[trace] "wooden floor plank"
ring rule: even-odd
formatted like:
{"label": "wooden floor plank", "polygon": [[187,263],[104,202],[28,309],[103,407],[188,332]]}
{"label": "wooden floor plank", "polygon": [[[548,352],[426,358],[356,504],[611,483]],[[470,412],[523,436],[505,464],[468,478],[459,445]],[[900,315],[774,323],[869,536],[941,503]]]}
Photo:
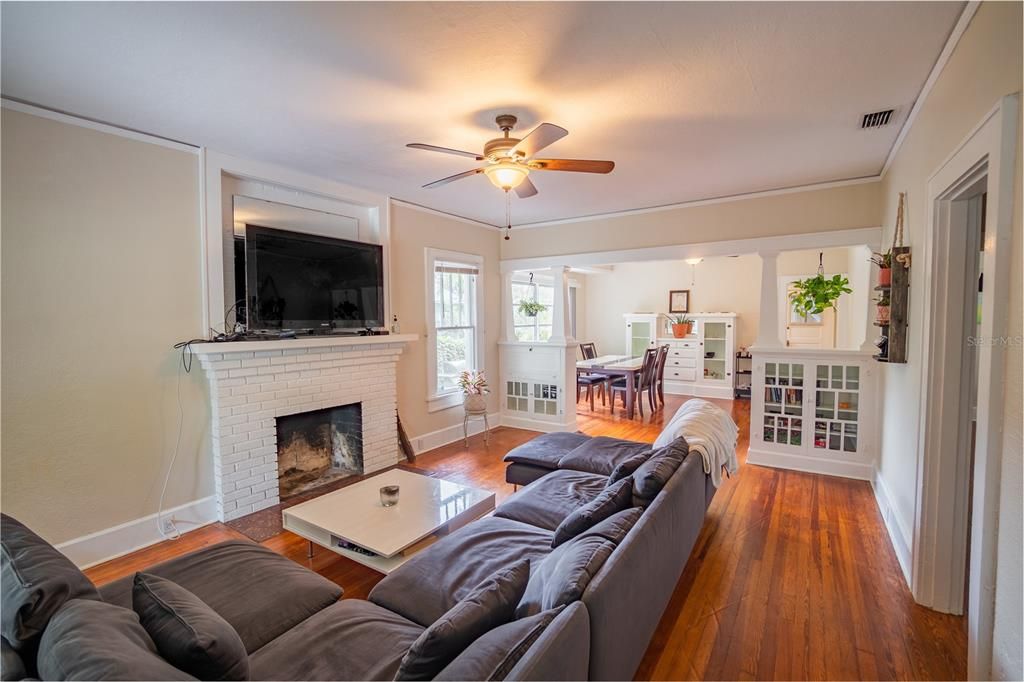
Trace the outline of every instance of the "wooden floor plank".
{"label": "wooden floor plank", "polygon": [[[642,680],[711,679],[963,679],[966,675],[966,635],[962,618],[934,612],[913,603],[868,483],[744,464],[749,434],[749,402],[714,401],[732,413],[740,427],[740,473],[723,483],[709,509],[705,524],[635,677]],[[487,440],[480,435],[417,456],[413,466],[437,475],[495,491],[499,503],[514,491],[504,480],[503,454],[538,434],[499,426]],[[343,586],[346,598],[364,598],[383,576],[320,547],[310,559],[306,541],[284,531],[261,543]],[[172,541],[163,542],[87,570],[88,576],[100,585],[195,549],[227,539],[238,539],[240,534],[222,524],[213,524]],[[651,442],[685,398],[669,396],[666,409],[632,420],[599,405],[593,413],[581,401],[578,426],[582,432]]]}

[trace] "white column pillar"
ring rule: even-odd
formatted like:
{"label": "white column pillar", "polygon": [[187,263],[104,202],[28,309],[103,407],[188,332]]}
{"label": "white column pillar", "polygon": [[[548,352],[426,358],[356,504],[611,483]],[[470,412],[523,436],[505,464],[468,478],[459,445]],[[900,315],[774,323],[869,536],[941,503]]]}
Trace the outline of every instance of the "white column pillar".
{"label": "white column pillar", "polygon": [[502,284],[501,301],[502,326],[501,327],[501,341],[506,342],[515,341],[514,326],[514,316],[512,292],[512,285],[513,271],[503,271],[501,279]]}
{"label": "white column pillar", "polygon": [[575,340],[572,335],[569,313],[569,278],[570,268],[566,266],[552,269],[554,290],[553,327],[550,342],[555,343],[561,343],[571,345],[575,344]]}
{"label": "white column pillar", "polygon": [[[854,260],[850,267],[851,273],[851,287],[853,291],[851,303],[854,308],[852,319],[854,326],[853,342],[862,341],[859,345],[860,351],[877,351],[874,341],[879,335],[879,330],[872,325],[876,317],[873,298],[874,290],[874,284],[877,280],[877,268],[870,261],[872,254],[871,248],[867,246],[859,246],[851,249],[851,256]],[[863,339],[859,336],[862,329]]]}
{"label": "white column pillar", "polygon": [[761,265],[760,316],[758,334],[754,347],[755,350],[779,349],[784,346],[780,332],[779,315],[780,306],[777,262],[779,253],[775,251],[762,251],[758,254],[761,259]]}

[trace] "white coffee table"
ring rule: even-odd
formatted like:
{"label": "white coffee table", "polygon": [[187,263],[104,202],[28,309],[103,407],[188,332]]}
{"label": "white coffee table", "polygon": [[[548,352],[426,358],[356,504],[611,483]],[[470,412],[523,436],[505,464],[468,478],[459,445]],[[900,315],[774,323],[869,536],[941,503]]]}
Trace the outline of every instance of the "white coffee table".
{"label": "white coffee table", "polygon": [[[451,531],[493,510],[495,506],[495,493],[400,469],[392,469],[309,501],[283,510],[283,527],[304,538],[382,573],[390,573],[435,539],[437,534]],[[380,501],[379,488],[389,485],[400,485],[400,499],[397,505],[385,508]]]}

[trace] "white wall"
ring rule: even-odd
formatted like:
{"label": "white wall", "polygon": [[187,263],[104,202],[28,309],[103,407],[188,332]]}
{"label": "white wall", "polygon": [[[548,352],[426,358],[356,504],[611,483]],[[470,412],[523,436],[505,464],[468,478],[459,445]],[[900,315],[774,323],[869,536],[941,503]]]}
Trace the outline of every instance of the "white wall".
{"label": "white wall", "polygon": [[[163,476],[173,451],[178,423],[176,387],[180,374],[180,355],[172,345],[203,334],[198,155],[4,109],[2,174],[3,438],[2,481],[3,509],[56,543],[155,513]],[[172,508],[213,494],[206,385],[199,363],[181,380],[182,432],[180,453],[167,491],[166,506]]]}
{"label": "white wall", "polygon": [[[924,243],[928,178],[993,107],[1002,96],[1022,90],[1022,4],[986,2],[981,5],[929,95],[885,178],[882,189],[882,220],[887,229],[883,242],[891,242],[898,192],[907,192],[906,244],[919,251]],[[1021,349],[1018,341],[1008,352],[1005,389],[1006,395],[996,594],[996,615],[992,669],[993,676],[1003,679],[1022,679],[1022,538]],[[923,299],[921,295],[922,277],[911,274],[908,364],[883,366],[885,415],[879,476],[887,491],[908,545],[914,520],[917,479],[916,459],[922,380],[927,368],[921,366]],[[1022,312],[1020,267],[1021,263],[1020,155],[1018,151],[1014,229],[1013,283],[1008,324],[1012,334],[1020,334]]]}
{"label": "white wall", "polygon": [[[669,290],[690,289],[690,312],[737,312],[737,347],[753,345],[756,338],[760,315],[760,258],[754,254],[735,257],[710,257],[693,267],[682,261],[669,261],[617,264],[610,273],[587,276],[585,335],[578,340],[596,342],[599,353],[626,353],[623,314],[637,312],[667,313]],[[780,254],[778,268],[779,275],[814,275],[818,265],[818,251],[797,251]],[[851,263],[850,248],[824,250],[824,266],[828,273],[848,272]],[[851,337],[853,307],[851,297],[844,295],[839,304],[838,342],[842,345]]]}

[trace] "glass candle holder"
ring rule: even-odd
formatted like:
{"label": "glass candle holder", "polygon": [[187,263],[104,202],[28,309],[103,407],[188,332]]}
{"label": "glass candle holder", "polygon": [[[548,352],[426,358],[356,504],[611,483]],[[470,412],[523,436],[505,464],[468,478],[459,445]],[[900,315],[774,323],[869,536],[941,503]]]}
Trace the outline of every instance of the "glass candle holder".
{"label": "glass candle holder", "polygon": [[387,486],[384,486],[379,489],[381,503],[383,507],[390,507],[398,504],[400,491],[400,486],[396,485],[391,485]]}

